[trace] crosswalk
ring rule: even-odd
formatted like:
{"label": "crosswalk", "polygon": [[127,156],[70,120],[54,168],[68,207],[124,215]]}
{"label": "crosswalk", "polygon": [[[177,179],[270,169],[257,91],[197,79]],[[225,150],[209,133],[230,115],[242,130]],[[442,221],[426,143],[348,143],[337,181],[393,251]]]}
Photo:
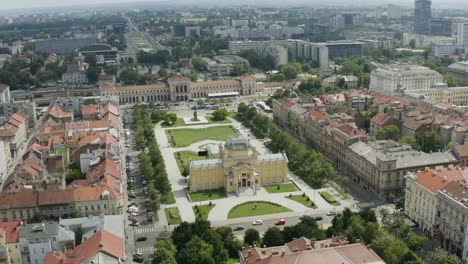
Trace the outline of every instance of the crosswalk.
{"label": "crosswalk", "polygon": [[135,230],[135,234],[151,233],[154,233],[155,232],[155,228],[153,227],[146,227],[144,228],[136,228]]}
{"label": "crosswalk", "polygon": [[155,252],[154,251],[154,247],[150,246],[145,247],[137,248],[137,252],[144,254],[151,253]]}

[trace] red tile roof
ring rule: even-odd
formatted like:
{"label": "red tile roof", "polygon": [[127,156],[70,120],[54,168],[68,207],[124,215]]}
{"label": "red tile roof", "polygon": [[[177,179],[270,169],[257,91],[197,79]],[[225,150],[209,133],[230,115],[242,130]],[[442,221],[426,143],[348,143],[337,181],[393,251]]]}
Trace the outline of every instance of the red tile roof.
{"label": "red tile roof", "polygon": [[294,104],[295,106],[295,103],[291,101],[287,100],[289,101],[284,102],[281,106],[282,109],[286,110],[293,106]]}
{"label": "red tile roof", "polygon": [[37,204],[37,192],[28,190],[27,191],[15,192],[14,193],[2,192],[0,194],[0,209],[20,208],[35,207]]}
{"label": "red tile roof", "polygon": [[8,222],[0,222],[0,236],[1,238],[5,238],[5,243],[18,243],[19,241],[20,226],[22,225],[22,221],[10,221]]}
{"label": "red tile roof", "polygon": [[453,181],[458,178],[463,178],[468,176],[468,168],[461,168],[457,166],[455,167],[448,167],[443,168],[439,167],[434,170],[427,170],[421,171],[416,173],[416,182],[430,191],[434,194],[437,194],[438,191],[449,183]]}
{"label": "red tile roof", "polygon": [[73,112],[64,110],[60,105],[56,104],[55,104],[50,108],[49,112],[49,116],[50,115],[56,118],[66,118],[73,117]]}
{"label": "red tile roof", "polygon": [[125,260],[126,257],[125,252],[125,241],[121,238],[106,230],[101,230],[84,241],[74,249],[70,251],[60,252],[48,252],[45,258],[45,264],[55,264],[59,263],[66,264],[78,264],[85,263],[99,252],[102,252],[116,259]]}
{"label": "red tile roof", "polygon": [[87,116],[97,114],[101,113],[98,105],[83,105],[81,109],[82,114],[83,116]]}
{"label": "red tile roof", "polygon": [[388,122],[392,121],[393,118],[385,113],[379,112],[381,113],[377,113],[371,120],[371,124],[372,123],[382,126],[385,126]]}
{"label": "red tile roof", "polygon": [[311,119],[315,121],[316,122],[323,120],[329,119],[328,118],[328,114],[324,112],[320,111],[314,111],[310,113],[310,115]]}

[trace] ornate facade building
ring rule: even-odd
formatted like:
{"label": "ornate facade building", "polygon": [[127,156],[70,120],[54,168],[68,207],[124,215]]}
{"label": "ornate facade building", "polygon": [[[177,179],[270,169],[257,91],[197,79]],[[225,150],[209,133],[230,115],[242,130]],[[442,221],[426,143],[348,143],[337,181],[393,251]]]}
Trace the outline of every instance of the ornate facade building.
{"label": "ornate facade building", "polygon": [[223,80],[199,82],[191,82],[189,78],[181,76],[174,76],[168,79],[166,84],[131,86],[116,87],[110,84],[102,84],[100,87],[100,95],[105,97],[118,96],[121,104],[129,103],[146,102],[173,101],[185,101],[193,99],[214,96],[217,94],[229,93],[233,95],[251,95],[264,90],[264,84],[256,81],[255,77],[250,75],[243,75],[239,79],[227,80]]}
{"label": "ornate facade building", "polygon": [[288,160],[285,154],[280,153],[274,154],[258,155],[255,147],[250,145],[249,141],[238,134],[229,138],[224,146],[220,145],[219,150],[220,155],[219,159],[197,160],[190,161],[190,169],[189,186],[191,191],[195,191],[224,188],[228,192],[238,193],[243,187],[258,189],[266,185],[280,183],[288,181],[288,170],[287,166]]}

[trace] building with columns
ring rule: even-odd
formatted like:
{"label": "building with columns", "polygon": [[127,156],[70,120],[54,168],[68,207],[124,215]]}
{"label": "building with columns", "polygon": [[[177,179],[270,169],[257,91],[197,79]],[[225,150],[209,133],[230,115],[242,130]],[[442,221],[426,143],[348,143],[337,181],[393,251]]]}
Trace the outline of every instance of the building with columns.
{"label": "building with columns", "polygon": [[250,145],[250,141],[238,134],[227,140],[226,144],[219,146],[220,159],[194,160],[190,161],[189,168],[190,172],[189,181],[188,179],[190,191],[195,191],[224,188],[227,193],[239,193],[244,188],[253,188],[255,190],[267,185],[282,183],[288,181],[288,170],[287,166],[288,160],[284,153],[259,155],[255,147]]}
{"label": "building with columns", "polygon": [[144,102],[175,101],[183,101],[214,96],[218,94],[228,93],[242,95],[251,95],[263,91],[264,84],[256,81],[255,77],[250,75],[242,75],[239,79],[225,80],[217,80],[201,82],[191,82],[189,78],[181,76],[174,76],[169,78],[166,84],[131,86],[127,86],[117,87],[110,84],[102,84],[100,87],[100,95],[104,97],[114,96],[118,96],[120,104]]}

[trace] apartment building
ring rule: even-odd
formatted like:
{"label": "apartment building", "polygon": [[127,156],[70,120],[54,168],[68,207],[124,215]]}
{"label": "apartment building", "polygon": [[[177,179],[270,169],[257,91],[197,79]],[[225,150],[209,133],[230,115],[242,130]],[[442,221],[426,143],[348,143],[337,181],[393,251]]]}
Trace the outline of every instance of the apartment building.
{"label": "apartment building", "polygon": [[352,179],[367,190],[376,194],[381,197],[396,197],[400,191],[404,189],[405,185],[405,176],[410,172],[415,172],[427,167],[432,168],[439,166],[447,166],[453,164],[457,164],[458,162],[451,152],[441,152],[425,153],[413,149],[408,145],[395,142],[391,140],[378,140],[365,142],[359,141],[349,146],[350,154],[347,161],[348,168],[348,172]]}
{"label": "apartment building", "polygon": [[427,89],[417,90],[405,90],[404,93],[412,98],[419,99],[423,98],[434,103],[438,102],[442,102],[458,106],[464,106],[468,105],[468,86],[460,87],[448,87],[445,85],[436,85],[438,86]]}
{"label": "apartment building", "polygon": [[22,224],[22,221],[12,221],[8,222],[0,222],[0,263],[13,264],[17,264],[15,263],[21,264],[22,262],[20,247],[19,242],[19,236],[20,228]]}
{"label": "apartment building", "polygon": [[275,41],[229,41],[229,52],[233,54],[238,54],[243,51],[252,49],[256,51],[260,56],[272,56],[275,60],[275,66],[278,67],[288,63],[288,49]]}
{"label": "apartment building", "polygon": [[468,176],[463,178],[460,177],[444,186],[438,193],[439,201],[437,208],[436,222],[437,234],[443,245],[448,251],[453,252],[460,256],[463,256],[463,261],[467,262],[466,239],[468,231],[466,228],[466,223],[468,223]]}
{"label": "apartment building", "polygon": [[27,264],[43,264],[47,253],[56,250],[66,250],[73,249],[75,245],[75,233],[62,227],[57,223],[39,223],[37,224],[27,224],[21,227],[19,238],[19,242],[21,250],[22,259],[22,263]]}
{"label": "apartment building", "polygon": [[437,84],[444,82],[441,74],[433,70],[426,67],[410,65],[387,65],[379,67],[371,72],[370,91],[377,92],[387,96],[393,96],[396,90],[404,89],[409,90],[422,90],[427,89]]}
{"label": "apartment building", "polygon": [[433,169],[427,169],[413,173],[411,172],[406,175],[405,202],[405,214],[412,220],[419,225],[420,229],[424,231],[427,234],[432,236],[435,235],[434,231],[437,224],[436,219],[439,201],[438,192],[450,183],[458,178],[463,178],[468,176],[468,168],[455,166],[450,166],[448,167],[437,167]]}
{"label": "apartment building", "polygon": [[205,57],[202,58],[203,63],[206,70],[213,74],[217,76],[231,76],[234,72],[236,67],[240,67],[246,71],[250,70],[250,65],[248,61],[238,56],[232,55],[223,55],[221,56],[214,56],[212,59]]}
{"label": "apartment building", "polygon": [[241,95],[251,95],[263,91],[264,84],[256,81],[255,77],[250,75],[242,75],[239,79],[227,80],[206,81],[202,82],[192,82],[186,77],[178,76],[174,76],[168,79],[167,84],[145,85],[137,86],[115,87],[111,85],[100,85],[100,95],[104,97],[114,96],[118,96],[120,104],[141,102],[172,101],[185,101],[193,99],[209,97],[227,93]]}
{"label": "apartment building", "polygon": [[321,68],[329,68],[329,49],[327,45],[323,43],[314,43],[301,40],[291,40],[286,43],[292,48],[292,58],[299,60],[303,59],[306,60],[311,60],[314,67]]}
{"label": "apartment building", "polygon": [[10,146],[10,150],[13,157],[16,157],[18,153],[22,149],[27,138],[27,121],[23,115],[18,113],[14,113],[9,119],[7,123],[3,124],[0,128],[0,139],[9,142]]}

